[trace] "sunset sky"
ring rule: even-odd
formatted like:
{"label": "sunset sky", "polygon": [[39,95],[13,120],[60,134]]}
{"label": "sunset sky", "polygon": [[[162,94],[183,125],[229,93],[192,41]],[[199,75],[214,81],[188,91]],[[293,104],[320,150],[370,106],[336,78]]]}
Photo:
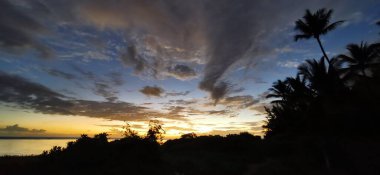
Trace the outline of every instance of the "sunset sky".
{"label": "sunset sky", "polygon": [[372,42],[379,39],[380,28],[374,24],[380,19],[380,0],[312,0],[308,1],[302,0],[279,1],[273,0],[156,0],[8,0],[0,0],[0,136],[39,136],[76,137],[83,133],[92,134],[106,132],[118,138],[126,121],[136,130],[142,134],[146,132],[149,120],[155,119],[161,121],[166,132],[166,138],[173,138],[185,133],[194,132],[198,134],[226,134],[247,131],[254,134],[262,135],[262,125],[265,118],[263,106],[269,102],[264,98],[273,82],[295,74],[298,66],[305,59],[320,58],[322,55],[315,40],[305,40],[294,42],[294,21],[302,17],[306,8],[312,10],[323,8],[334,9],[333,21],[347,20],[342,26],[321,38],[329,57],[345,52],[346,43]]}

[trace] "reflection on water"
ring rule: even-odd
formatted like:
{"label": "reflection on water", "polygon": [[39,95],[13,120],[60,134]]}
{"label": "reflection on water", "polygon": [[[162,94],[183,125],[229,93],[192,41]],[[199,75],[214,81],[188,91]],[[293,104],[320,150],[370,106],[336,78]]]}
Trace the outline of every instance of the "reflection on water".
{"label": "reflection on water", "polygon": [[3,139],[5,140],[0,139],[0,156],[7,155],[35,155],[40,154],[45,150],[50,150],[53,146],[57,146],[66,147],[68,141],[75,141],[72,139]]}

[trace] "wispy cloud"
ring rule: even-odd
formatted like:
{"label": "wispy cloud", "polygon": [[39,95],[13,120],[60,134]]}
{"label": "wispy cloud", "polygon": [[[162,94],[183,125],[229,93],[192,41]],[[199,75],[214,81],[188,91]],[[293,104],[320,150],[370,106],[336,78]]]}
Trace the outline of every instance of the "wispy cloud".
{"label": "wispy cloud", "polygon": [[42,69],[50,75],[53,76],[69,80],[72,80],[78,78],[75,75],[61,70],[55,69]]}
{"label": "wispy cloud", "polygon": [[3,102],[13,104],[18,108],[35,110],[34,112],[46,114],[55,114],[79,116],[84,116],[120,120],[148,120],[155,117],[178,119],[179,120],[185,120],[185,116],[178,114],[172,111],[170,114],[151,109],[131,103],[119,101],[116,102],[111,100],[107,101],[98,101],[82,100],[68,97],[52,90],[40,84],[32,82],[26,79],[16,75],[10,75],[0,71],[0,101]]}
{"label": "wispy cloud", "polygon": [[21,127],[17,124],[16,124],[14,125],[5,126],[5,128],[0,128],[0,132],[13,133],[44,133],[47,131],[43,129],[30,129],[23,127]]}
{"label": "wispy cloud", "polygon": [[189,91],[178,92],[176,91],[170,91],[172,92],[167,92],[166,91],[165,96],[185,96],[189,94],[191,92]]}
{"label": "wispy cloud", "polygon": [[281,67],[288,68],[297,68],[301,63],[301,61],[289,60],[285,61],[281,61],[277,62],[277,65]]}

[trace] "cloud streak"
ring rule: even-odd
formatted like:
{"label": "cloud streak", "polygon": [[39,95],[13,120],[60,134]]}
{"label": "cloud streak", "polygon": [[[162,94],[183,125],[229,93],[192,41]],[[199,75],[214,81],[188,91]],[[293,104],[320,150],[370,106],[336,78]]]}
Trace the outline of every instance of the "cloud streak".
{"label": "cloud streak", "polygon": [[0,102],[11,104],[15,107],[34,110],[34,112],[46,114],[58,114],[63,115],[84,116],[117,120],[147,120],[154,117],[178,119],[179,120],[186,120],[185,116],[174,113],[167,113],[154,110],[142,106],[138,106],[132,103],[117,101],[96,101],[73,99],[56,92],[40,84],[32,82],[26,79],[16,75],[11,75],[0,71]]}
{"label": "cloud streak", "polygon": [[15,133],[44,133],[47,131],[43,129],[30,129],[23,127],[21,127],[17,124],[16,124],[14,125],[5,126],[5,128],[0,128],[0,132]]}

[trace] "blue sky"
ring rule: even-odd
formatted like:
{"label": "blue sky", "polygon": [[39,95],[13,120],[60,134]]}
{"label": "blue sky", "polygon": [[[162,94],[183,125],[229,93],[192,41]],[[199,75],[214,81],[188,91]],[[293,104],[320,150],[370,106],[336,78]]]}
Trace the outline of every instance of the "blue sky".
{"label": "blue sky", "polygon": [[0,28],[0,65],[2,89],[0,108],[0,135],[10,135],[75,136],[81,133],[109,132],[118,135],[125,121],[130,123],[132,127],[142,133],[146,130],[147,121],[157,119],[163,122],[169,138],[188,132],[195,132],[201,134],[225,134],[246,131],[260,135],[265,117],[262,108],[269,102],[263,98],[274,81],[296,74],[297,66],[307,59],[320,58],[322,54],[315,40],[302,40],[294,43],[294,21],[302,17],[305,9],[329,8],[334,9],[332,21],[346,20],[344,24],[321,38],[329,57],[345,52],[345,46],[350,43],[358,43],[362,41],[374,42],[379,40],[379,27],[374,24],[380,19],[379,2],[373,0],[307,1],[296,0],[282,1],[200,1],[62,1],[26,0],[6,1],[0,3],[7,10],[1,11]]}

